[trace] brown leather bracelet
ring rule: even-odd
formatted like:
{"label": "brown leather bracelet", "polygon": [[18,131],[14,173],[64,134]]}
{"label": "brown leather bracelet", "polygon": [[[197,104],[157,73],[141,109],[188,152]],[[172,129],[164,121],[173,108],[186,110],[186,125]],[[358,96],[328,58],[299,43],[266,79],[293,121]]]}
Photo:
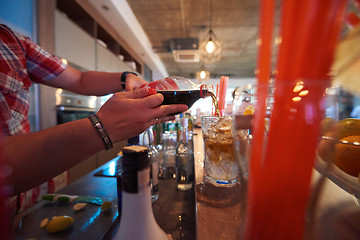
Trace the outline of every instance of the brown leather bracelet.
{"label": "brown leather bracelet", "polygon": [[106,131],[104,127],[96,115],[97,114],[91,114],[88,118],[96,129],[103,141],[105,145],[105,150],[107,151],[113,148],[113,145],[111,140]]}

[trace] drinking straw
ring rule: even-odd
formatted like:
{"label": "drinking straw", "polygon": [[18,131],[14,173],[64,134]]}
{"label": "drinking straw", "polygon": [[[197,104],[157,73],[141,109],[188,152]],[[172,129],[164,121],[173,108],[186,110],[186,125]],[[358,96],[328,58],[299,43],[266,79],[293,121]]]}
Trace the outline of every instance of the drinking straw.
{"label": "drinking straw", "polygon": [[[219,84],[217,84],[216,87],[216,95],[215,95],[217,102],[219,99]],[[216,107],[214,102],[213,101],[214,110],[213,115],[217,114],[216,113],[216,108],[215,110]]]}
{"label": "drinking straw", "polygon": [[[250,179],[248,188],[247,205],[250,213],[257,208],[257,204],[253,203],[256,201],[255,192],[259,185],[258,180],[263,150],[263,136],[265,125],[266,103],[268,88],[268,82],[271,70],[272,36],[273,38],[274,11],[275,1],[271,0],[262,0],[260,6],[260,27],[259,39],[260,45],[258,55],[258,67],[256,103],[256,113],[254,117],[254,134],[252,148],[251,160],[249,166],[249,177]],[[256,230],[252,231],[252,229],[255,229],[258,223],[256,223],[252,226],[253,222],[252,215],[248,213],[248,225],[245,229],[245,239],[251,239]]]}
{"label": "drinking straw", "polygon": [[352,12],[350,12],[346,15],[345,19],[348,24],[352,27],[354,27],[360,23],[360,20],[356,13]]}
{"label": "drinking straw", "polygon": [[[249,223],[245,233],[246,239],[302,239],[304,227],[304,215],[309,193],[310,181],[322,112],[320,104],[325,87],[329,84],[328,74],[341,24],[341,20],[345,12],[346,0],[332,0],[328,1],[314,0],[307,0],[299,1],[289,0],[283,1],[281,25],[281,34],[282,42],[279,50],[277,67],[278,73],[275,83],[274,106],[271,117],[267,143],[261,153],[255,154],[253,149],[251,161],[257,156],[257,161],[261,160],[261,167],[250,172],[249,181],[249,201],[255,207],[250,207],[247,214]],[[295,94],[292,90],[295,83],[301,80],[304,82],[304,86],[309,90],[309,94],[298,102],[291,101]],[[255,125],[255,135],[257,129],[261,129],[261,126]],[[251,183],[255,178],[256,182]],[[253,143],[253,148],[257,146]]]}
{"label": "drinking straw", "polygon": [[227,88],[229,77],[225,76],[221,76],[220,79],[220,84],[219,97],[218,104],[220,115],[222,116],[224,115],[225,105],[225,100]]}
{"label": "drinking straw", "polygon": [[355,7],[360,10],[360,0],[353,0],[354,4]]}
{"label": "drinking straw", "polygon": [[[269,149],[273,150],[269,155],[265,176],[269,177],[274,169],[282,169],[282,177],[288,180],[280,182],[283,193],[287,192],[283,197],[282,209],[294,209],[281,215],[279,231],[286,232],[285,228],[293,234],[299,233],[301,237],[304,214],[309,192],[310,181],[319,129],[320,121],[323,115],[319,104],[325,89],[329,84],[328,73],[341,24],[337,15],[342,16],[346,1],[336,0],[326,2],[318,1],[301,1],[301,6],[297,8],[299,21],[292,26],[296,29],[296,39],[288,43],[293,47],[292,53],[288,53],[284,62],[292,60],[291,72],[288,67],[278,68],[279,74],[277,89],[282,89],[274,96],[282,101],[275,101],[274,110],[282,113],[275,115],[271,122],[269,137]],[[296,81],[300,79],[304,82],[304,86],[309,90],[310,94],[297,103],[292,101],[293,96],[291,78]],[[290,138],[292,141],[291,145],[285,149],[283,144],[287,144]],[[295,186],[297,191],[288,191]],[[288,221],[294,221],[291,225],[287,224]],[[283,38],[283,42],[289,40]],[[281,158],[289,158],[285,161]],[[279,186],[278,182],[273,184]],[[277,135],[282,135],[280,139]]]}

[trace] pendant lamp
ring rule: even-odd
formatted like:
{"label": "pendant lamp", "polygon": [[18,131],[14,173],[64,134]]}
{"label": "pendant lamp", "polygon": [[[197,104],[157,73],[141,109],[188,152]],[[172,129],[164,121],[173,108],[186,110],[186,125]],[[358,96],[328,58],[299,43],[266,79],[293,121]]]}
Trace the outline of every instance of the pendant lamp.
{"label": "pendant lamp", "polygon": [[214,32],[213,33],[212,26],[212,0],[210,0],[210,18],[209,16],[210,27],[209,31],[206,35],[203,41],[200,43],[199,48],[200,56],[201,60],[205,63],[213,63],[219,60],[221,56],[221,44]]}

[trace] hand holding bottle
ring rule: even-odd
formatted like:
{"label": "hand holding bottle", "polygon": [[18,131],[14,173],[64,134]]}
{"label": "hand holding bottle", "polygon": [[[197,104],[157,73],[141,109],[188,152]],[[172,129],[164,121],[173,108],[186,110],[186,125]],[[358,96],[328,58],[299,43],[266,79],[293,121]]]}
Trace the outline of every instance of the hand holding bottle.
{"label": "hand holding bottle", "polygon": [[149,83],[143,86],[150,89],[150,91],[157,91],[155,92],[160,93],[164,96],[164,100],[161,105],[178,104],[186,104],[190,108],[198,99],[203,98],[212,94],[210,85],[202,84],[196,84],[188,79],[181,77],[175,76],[171,76],[163,79],[160,79]]}
{"label": "hand holding bottle", "polygon": [[182,112],[187,110],[186,105],[179,104],[175,105],[161,105],[163,98],[161,94],[155,94],[148,96],[150,90],[146,88],[141,88],[130,92],[123,92],[115,93],[100,109],[97,115],[107,131],[112,142],[117,142],[121,140],[127,139],[139,134],[146,130],[148,127],[158,123],[174,120],[176,117],[169,115],[177,112]]}

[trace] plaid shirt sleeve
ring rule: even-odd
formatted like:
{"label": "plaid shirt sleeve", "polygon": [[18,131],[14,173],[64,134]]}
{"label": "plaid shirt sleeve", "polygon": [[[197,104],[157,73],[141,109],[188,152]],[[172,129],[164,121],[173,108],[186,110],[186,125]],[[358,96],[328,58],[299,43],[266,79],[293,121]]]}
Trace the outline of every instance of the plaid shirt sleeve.
{"label": "plaid shirt sleeve", "polygon": [[63,63],[60,58],[57,57],[50,54],[33,42],[27,37],[17,33],[15,34],[24,46],[26,54],[26,68],[30,77],[32,81],[39,83],[43,83],[52,79],[59,75],[66,67],[66,64]]}

